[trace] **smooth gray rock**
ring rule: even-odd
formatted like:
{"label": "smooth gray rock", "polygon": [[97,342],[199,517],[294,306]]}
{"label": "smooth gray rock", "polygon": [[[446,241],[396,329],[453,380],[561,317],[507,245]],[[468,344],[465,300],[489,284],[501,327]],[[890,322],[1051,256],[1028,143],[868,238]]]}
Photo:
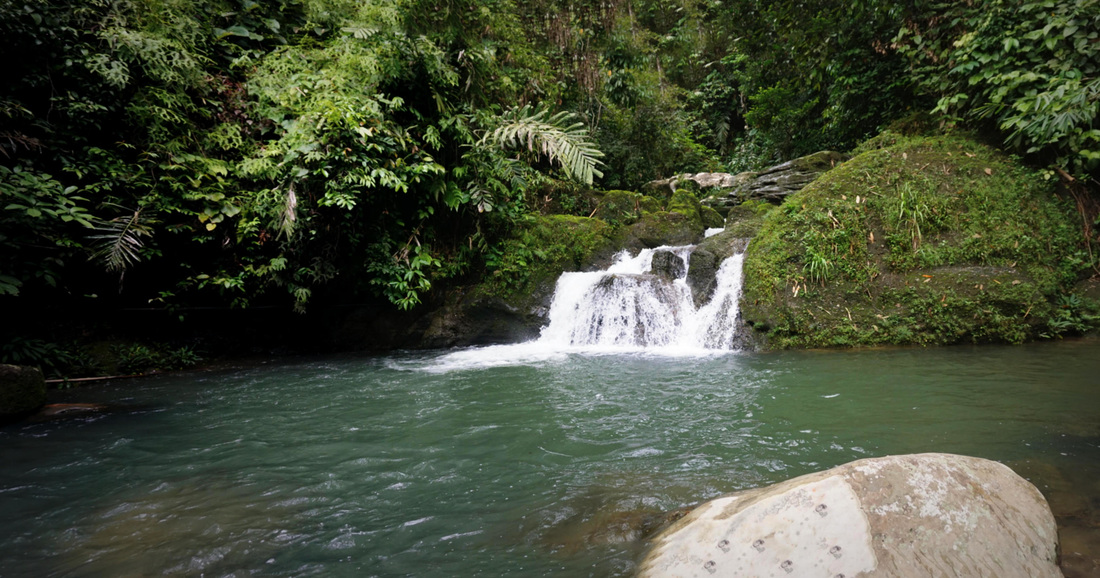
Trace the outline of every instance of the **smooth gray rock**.
{"label": "smooth gray rock", "polygon": [[638,574],[644,578],[697,576],[706,578],[732,576],[904,578],[984,576],[1002,578],[1062,577],[1057,564],[1057,527],[1046,501],[1034,486],[1000,463],[978,458],[946,454],[917,454],[861,460],[764,488],[728,495],[703,504],[657,536]]}

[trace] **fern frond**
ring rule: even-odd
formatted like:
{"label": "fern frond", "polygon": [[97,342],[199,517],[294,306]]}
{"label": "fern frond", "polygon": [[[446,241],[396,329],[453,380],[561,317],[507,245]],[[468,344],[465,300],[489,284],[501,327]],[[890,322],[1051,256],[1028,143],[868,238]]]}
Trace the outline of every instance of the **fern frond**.
{"label": "fern frond", "polygon": [[597,167],[603,164],[599,159],[603,154],[589,138],[588,131],[581,122],[572,122],[577,117],[572,113],[564,111],[550,115],[547,109],[533,110],[529,104],[518,108],[513,108],[500,115],[498,126],[484,135],[479,144],[483,145],[490,143],[503,148],[523,148],[536,154],[545,156],[552,162],[560,164],[571,178],[591,186],[594,178],[604,175]]}
{"label": "fern frond", "polygon": [[141,260],[140,252],[144,245],[142,238],[151,236],[150,229],[140,222],[141,209],[134,211],[132,215],[117,217],[109,221],[102,221],[99,226],[92,229],[95,234],[88,236],[94,242],[90,259],[100,261],[108,271],[122,271]]}

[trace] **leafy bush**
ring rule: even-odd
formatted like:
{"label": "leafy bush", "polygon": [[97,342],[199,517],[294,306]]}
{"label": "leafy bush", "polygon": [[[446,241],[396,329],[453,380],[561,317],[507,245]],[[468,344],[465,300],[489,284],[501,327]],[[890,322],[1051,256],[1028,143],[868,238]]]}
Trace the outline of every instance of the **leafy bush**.
{"label": "leafy bush", "polygon": [[112,346],[110,350],[115,359],[117,369],[121,374],[128,375],[141,374],[159,371],[168,371],[189,368],[202,361],[202,357],[188,346],[173,349],[167,346],[158,344],[142,344],[132,343]]}
{"label": "leafy bush", "polygon": [[1096,42],[1100,24],[1100,4],[1097,0],[1037,1],[995,0],[977,3],[960,2],[930,5],[910,19],[895,38],[901,51],[914,64],[914,76],[924,90],[938,99],[935,111],[951,117],[975,122],[990,118],[1003,133],[1008,144],[1022,152],[1033,154],[1079,175],[1100,170],[1100,129],[1096,124],[1100,106],[1100,42]]}

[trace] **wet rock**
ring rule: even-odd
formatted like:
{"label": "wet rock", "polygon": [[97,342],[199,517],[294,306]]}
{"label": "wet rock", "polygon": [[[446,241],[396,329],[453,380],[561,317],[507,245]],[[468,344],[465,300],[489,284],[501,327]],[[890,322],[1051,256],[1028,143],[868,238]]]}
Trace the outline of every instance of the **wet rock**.
{"label": "wet rock", "polygon": [[651,268],[653,274],[671,281],[684,276],[687,268],[683,259],[670,251],[662,250],[653,253]]}
{"label": "wet rock", "polygon": [[910,577],[941,576],[1062,577],[1057,565],[1057,530],[1050,510],[1038,489],[1003,465],[984,459],[946,454],[919,454],[861,460],[764,488],[733,494],[705,503],[659,535],[641,567],[642,577],[701,576],[812,576]]}
{"label": "wet rock", "polygon": [[716,273],[722,262],[729,257],[745,250],[749,239],[737,237],[735,232],[725,231],[706,239],[697,246],[690,256],[686,282],[691,289],[695,306],[699,307],[708,301],[713,294],[716,286]]}
{"label": "wet rock", "polygon": [[0,424],[18,419],[33,412],[45,403],[46,395],[45,381],[41,370],[35,367],[0,364]]}
{"label": "wet rock", "polygon": [[1060,520],[1075,518],[1080,519],[1087,518],[1091,513],[1090,502],[1082,490],[1079,480],[1069,480],[1061,469],[1049,462],[1033,459],[1007,463],[1013,470],[1032,483],[1043,493],[1054,516]]}

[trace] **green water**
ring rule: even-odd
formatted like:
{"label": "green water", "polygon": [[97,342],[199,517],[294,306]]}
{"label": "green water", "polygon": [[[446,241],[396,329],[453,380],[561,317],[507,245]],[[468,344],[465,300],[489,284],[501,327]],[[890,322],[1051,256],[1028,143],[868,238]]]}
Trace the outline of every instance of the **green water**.
{"label": "green water", "polygon": [[645,549],[642,535],[668,512],[735,490],[767,484],[865,457],[928,451],[963,453],[1002,461],[1022,472],[1067,511],[1059,520],[1065,526],[1093,526],[1100,499],[1100,341],[1077,341],[1028,346],[730,355],[687,359],[634,355],[559,355],[516,365],[484,366],[508,352],[473,352],[483,362],[446,364],[439,353],[373,358],[329,358],[267,363],[257,366],[117,382],[68,393],[74,400],[110,403],[121,409],[91,418],[5,427],[0,432],[0,576],[610,576],[631,574]]}

